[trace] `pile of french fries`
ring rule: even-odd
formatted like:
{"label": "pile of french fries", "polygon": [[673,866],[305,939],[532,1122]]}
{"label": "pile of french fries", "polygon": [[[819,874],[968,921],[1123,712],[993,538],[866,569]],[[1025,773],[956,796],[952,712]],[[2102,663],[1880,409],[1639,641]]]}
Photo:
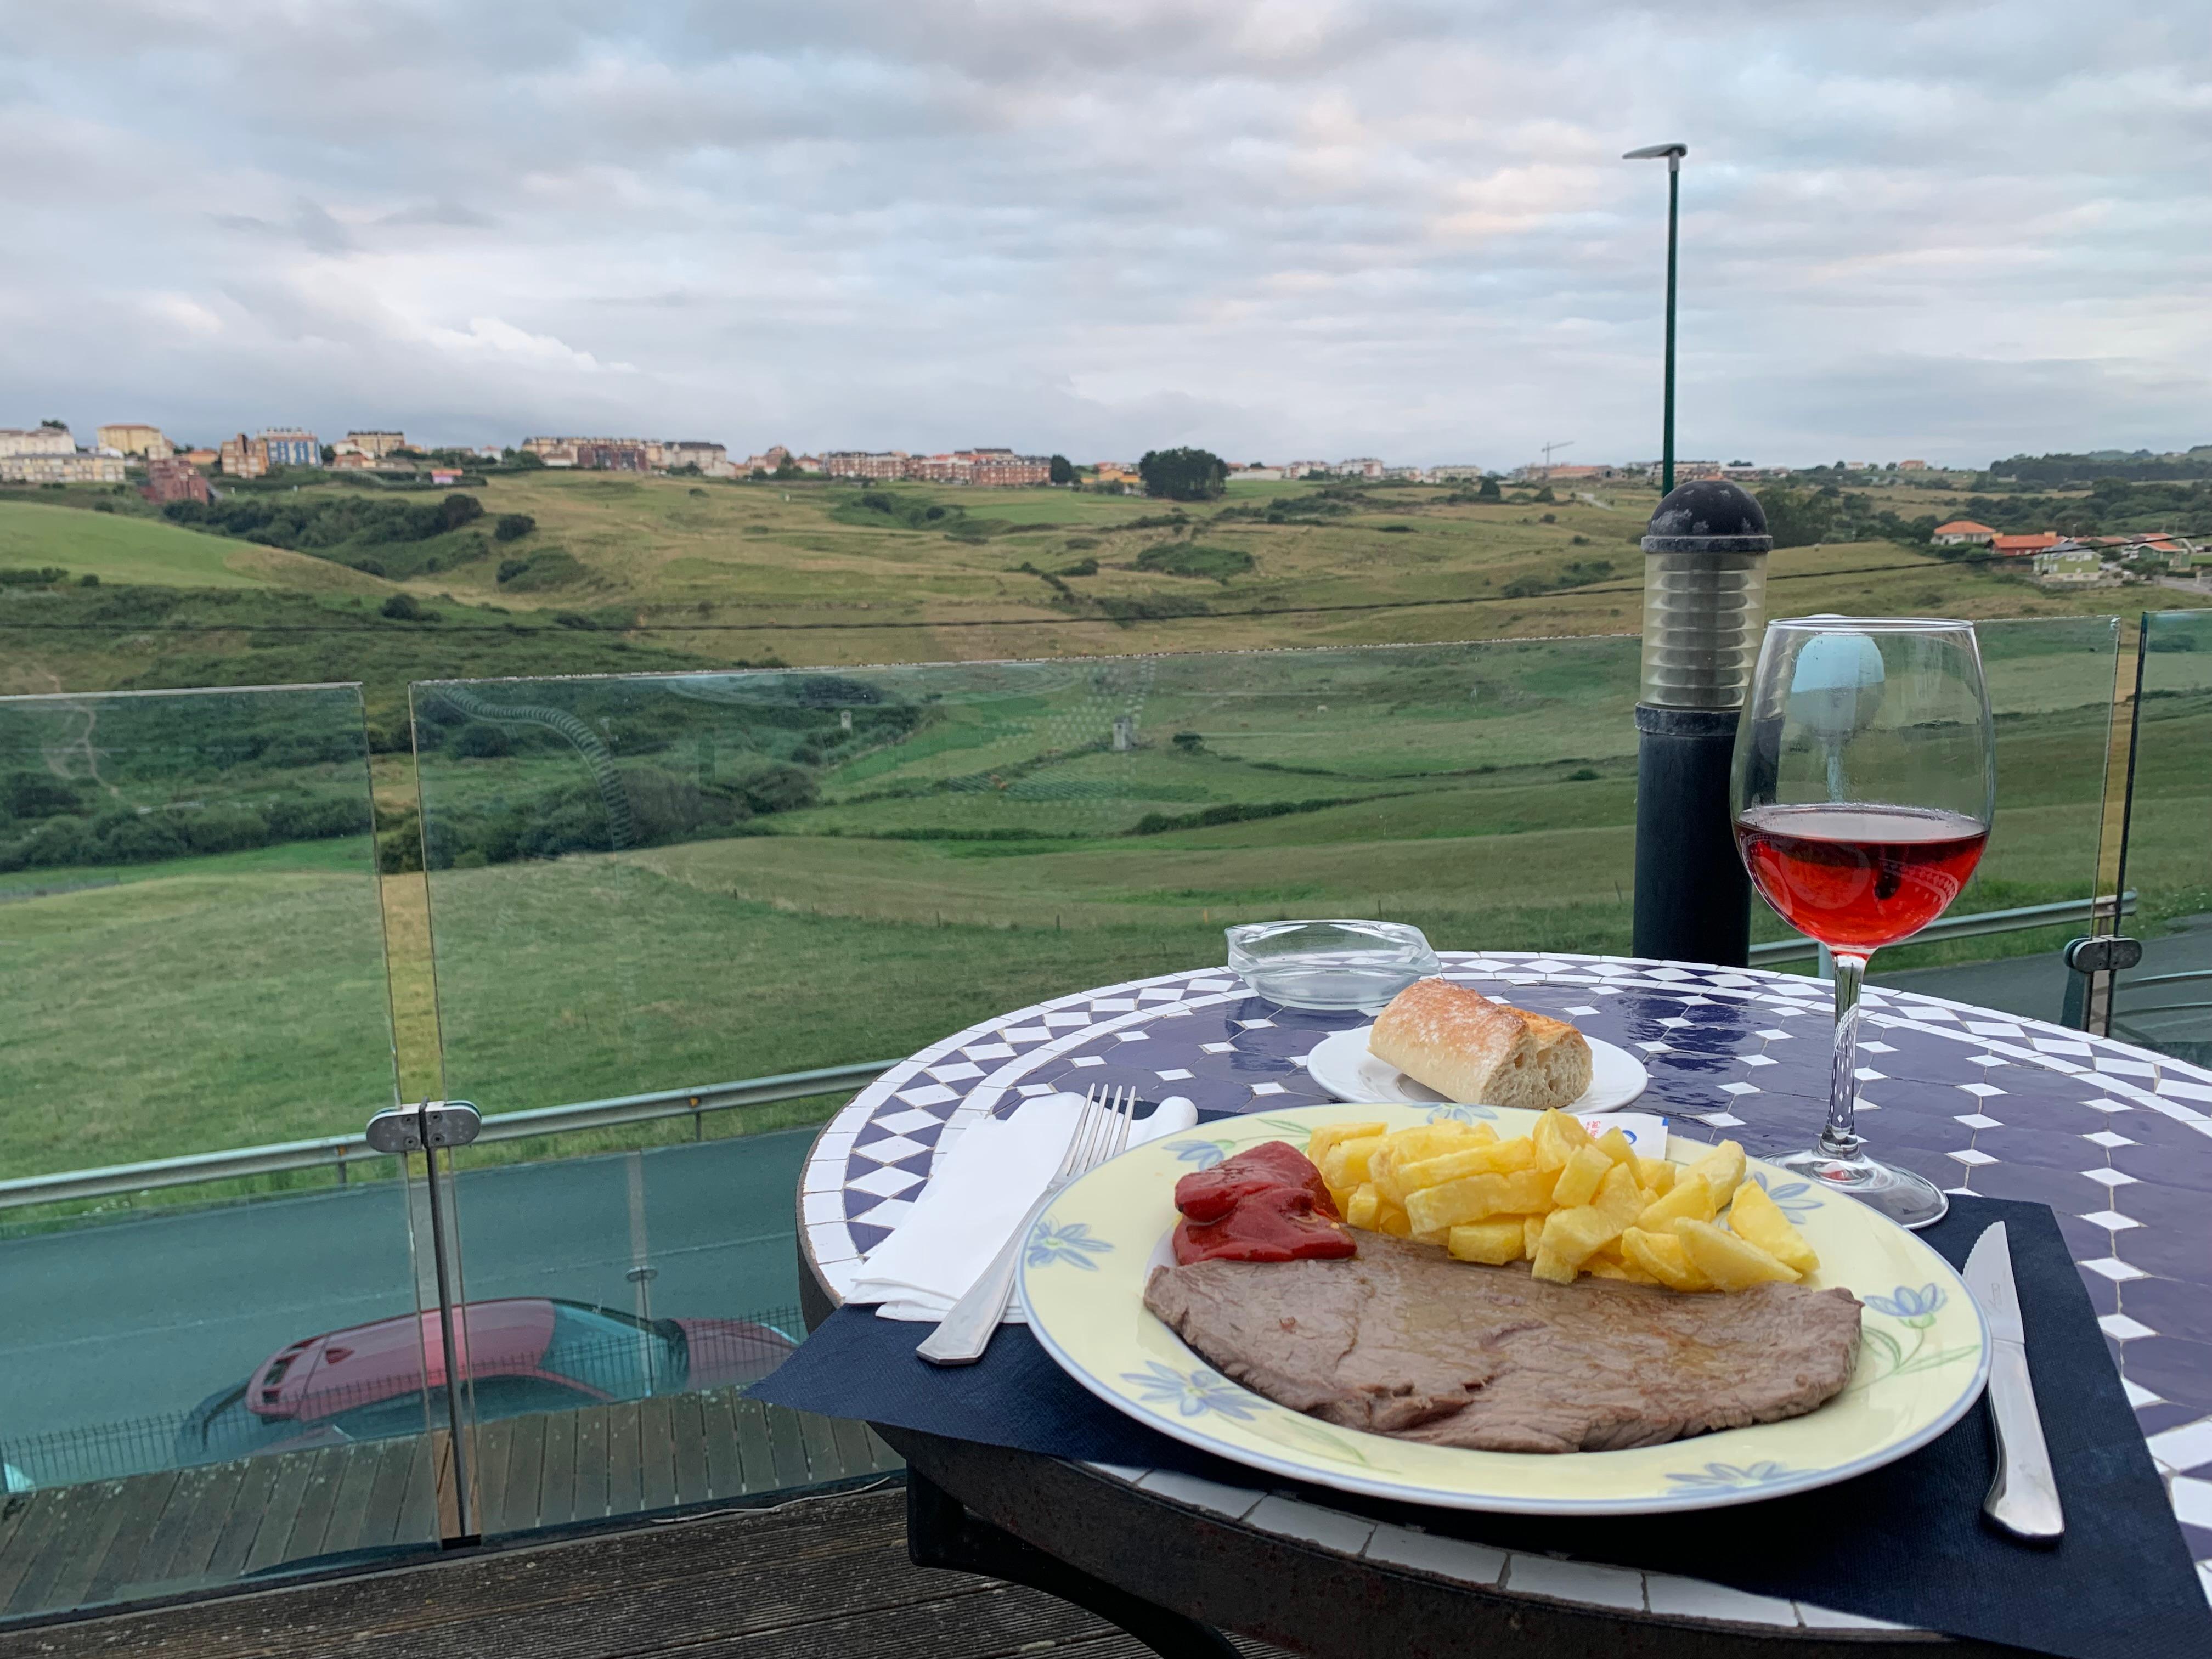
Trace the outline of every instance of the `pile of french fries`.
{"label": "pile of french fries", "polygon": [[1759,1183],[1746,1179],[1746,1158],[1740,1144],[1729,1139],[1688,1165],[1638,1155],[1617,1127],[1595,1139],[1578,1119],[1554,1109],[1540,1115],[1528,1135],[1502,1140],[1490,1125],[1448,1121],[1389,1132],[1382,1122],[1342,1122],[1316,1128],[1305,1148],[1350,1225],[1442,1246],[1458,1259],[1497,1266],[1527,1259],[1536,1279],[1570,1284],[1581,1274],[1659,1285],[1678,1291],[1739,1291],[1765,1281],[1795,1282],[1818,1267],[1817,1255]]}

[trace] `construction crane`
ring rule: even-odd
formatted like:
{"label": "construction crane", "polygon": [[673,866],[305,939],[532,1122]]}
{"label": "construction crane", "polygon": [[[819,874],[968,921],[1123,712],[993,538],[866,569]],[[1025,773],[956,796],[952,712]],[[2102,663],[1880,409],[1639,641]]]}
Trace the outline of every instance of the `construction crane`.
{"label": "construction crane", "polygon": [[1547,479],[1552,467],[1552,458],[1554,451],[1566,447],[1573,447],[1574,441],[1548,443],[1541,447],[1544,456],[1544,469]]}

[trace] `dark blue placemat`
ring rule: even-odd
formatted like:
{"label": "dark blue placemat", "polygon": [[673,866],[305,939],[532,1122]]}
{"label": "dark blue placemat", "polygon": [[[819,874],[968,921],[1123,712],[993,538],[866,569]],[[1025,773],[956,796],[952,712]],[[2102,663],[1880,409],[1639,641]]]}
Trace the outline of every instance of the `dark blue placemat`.
{"label": "dark blue placemat", "polygon": [[[2212,1653],[2212,1613],[2062,1235],[2045,1206],[1959,1197],[1946,1220],[1920,1235],[1955,1266],[1992,1221],[2007,1221],[2027,1329],[2030,1361],[2069,1530],[2057,1547],[2027,1547],[1992,1531],[1979,1515],[1994,1468],[1984,1410],[1978,1408],[1929,1447],[1885,1469],[1817,1492],[1722,1510],[1655,1517],[1570,1522],[1408,1506],[1314,1490],[1315,1502],[1513,1549],[1562,1552],[1578,1558],[1698,1577],[1758,1593],[2078,1659],[2149,1659]],[[1186,1470],[1247,1486],[1285,1489],[1282,1480],[1200,1454],[1103,1405],[1060,1370],[1024,1328],[1004,1328],[977,1366],[939,1371],[912,1354],[926,1328],[884,1321],[859,1309],[840,1310],[751,1395],[773,1403],[1077,1460]]]}

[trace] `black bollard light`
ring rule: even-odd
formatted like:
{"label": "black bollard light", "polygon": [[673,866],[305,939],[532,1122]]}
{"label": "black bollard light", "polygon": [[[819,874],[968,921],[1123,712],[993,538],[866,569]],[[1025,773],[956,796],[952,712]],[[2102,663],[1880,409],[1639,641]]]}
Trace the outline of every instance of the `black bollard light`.
{"label": "black bollard light", "polygon": [[1761,641],[1766,559],[1772,544],[1763,511],[1748,492],[1723,480],[1698,480],[1677,487],[1663,499],[1648,524],[1641,684],[1636,717],[1639,738],[1632,949],[1638,956],[1737,966],[1747,963],[1750,886],[1735,844],[1729,803],[1731,760],[1738,721]]}

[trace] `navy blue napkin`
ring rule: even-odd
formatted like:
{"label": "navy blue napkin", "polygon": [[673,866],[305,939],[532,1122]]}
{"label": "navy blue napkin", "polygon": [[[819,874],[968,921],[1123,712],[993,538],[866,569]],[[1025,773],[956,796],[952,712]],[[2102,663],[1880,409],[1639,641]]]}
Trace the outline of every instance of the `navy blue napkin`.
{"label": "navy blue napkin", "polygon": [[[1994,1532],[1979,1514],[1995,1468],[1984,1408],[1978,1407],[1933,1444],[1887,1468],[1815,1492],[1720,1510],[1656,1517],[1576,1521],[1469,1513],[1309,1491],[1315,1502],[1511,1549],[1559,1552],[1587,1559],[1697,1577],[1749,1591],[2076,1659],[2151,1659],[2212,1653],[2212,1613],[2057,1221],[2045,1206],[1960,1196],[1945,1220],[1920,1236],[1956,1266],[1990,1223],[2008,1223],[2035,1384],[2069,1529],[2056,1547],[2029,1547]],[[1080,1461],[1182,1470],[1240,1485],[1298,1491],[1279,1478],[1196,1452],[1104,1405],[1064,1374],[1023,1327],[1003,1328],[977,1365],[940,1371],[913,1356],[926,1327],[880,1320],[868,1309],[836,1312],[752,1396],[771,1403]]]}

